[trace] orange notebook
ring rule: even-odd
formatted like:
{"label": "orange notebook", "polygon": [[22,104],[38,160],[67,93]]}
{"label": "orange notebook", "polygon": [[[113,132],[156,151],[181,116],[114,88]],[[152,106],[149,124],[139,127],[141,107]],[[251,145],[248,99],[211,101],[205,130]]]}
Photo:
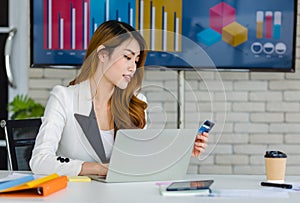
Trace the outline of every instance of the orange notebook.
{"label": "orange notebook", "polygon": [[67,176],[59,176],[56,174],[51,174],[51,175],[31,181],[28,182],[21,185],[10,188],[3,190],[0,192],[0,196],[17,196],[24,197],[29,196],[27,197],[40,196],[46,196],[63,189],[67,187],[67,183],[68,181]]}

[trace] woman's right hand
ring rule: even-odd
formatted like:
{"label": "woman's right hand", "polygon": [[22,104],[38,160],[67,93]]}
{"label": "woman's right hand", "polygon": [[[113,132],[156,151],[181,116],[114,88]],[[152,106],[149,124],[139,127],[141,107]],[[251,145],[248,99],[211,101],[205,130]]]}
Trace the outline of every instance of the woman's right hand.
{"label": "woman's right hand", "polygon": [[84,162],[82,165],[81,172],[78,174],[83,176],[86,175],[94,175],[105,176],[107,173],[109,164],[98,163],[92,162]]}

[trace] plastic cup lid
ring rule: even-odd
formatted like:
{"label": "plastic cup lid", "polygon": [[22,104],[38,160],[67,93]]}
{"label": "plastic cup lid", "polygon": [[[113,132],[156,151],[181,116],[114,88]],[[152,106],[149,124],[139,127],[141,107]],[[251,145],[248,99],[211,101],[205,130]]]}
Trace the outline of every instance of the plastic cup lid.
{"label": "plastic cup lid", "polygon": [[284,153],[280,151],[266,151],[265,156],[263,157],[268,158],[287,158],[287,155]]}

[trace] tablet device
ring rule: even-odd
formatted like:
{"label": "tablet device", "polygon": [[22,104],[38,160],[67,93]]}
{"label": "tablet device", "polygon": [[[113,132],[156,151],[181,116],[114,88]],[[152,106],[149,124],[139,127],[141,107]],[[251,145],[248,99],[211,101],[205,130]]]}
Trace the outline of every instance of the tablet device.
{"label": "tablet device", "polygon": [[192,181],[188,181],[174,182],[169,185],[166,189],[168,191],[175,191],[190,190],[194,190],[209,189],[210,185],[215,181],[211,180],[194,180]]}

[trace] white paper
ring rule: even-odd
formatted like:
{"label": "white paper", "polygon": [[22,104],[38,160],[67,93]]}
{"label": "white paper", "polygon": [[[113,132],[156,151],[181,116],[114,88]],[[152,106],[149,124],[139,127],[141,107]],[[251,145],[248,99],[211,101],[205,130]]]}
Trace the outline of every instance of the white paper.
{"label": "white paper", "polygon": [[291,182],[287,184],[292,184],[293,187],[292,188],[291,192],[300,192],[300,183],[298,182]]}
{"label": "white paper", "polygon": [[217,197],[237,198],[261,198],[287,198],[290,196],[289,195],[288,191],[284,190],[266,190],[252,189],[254,190],[246,189],[243,190],[239,189],[223,189],[221,190],[213,190],[210,196]]}

